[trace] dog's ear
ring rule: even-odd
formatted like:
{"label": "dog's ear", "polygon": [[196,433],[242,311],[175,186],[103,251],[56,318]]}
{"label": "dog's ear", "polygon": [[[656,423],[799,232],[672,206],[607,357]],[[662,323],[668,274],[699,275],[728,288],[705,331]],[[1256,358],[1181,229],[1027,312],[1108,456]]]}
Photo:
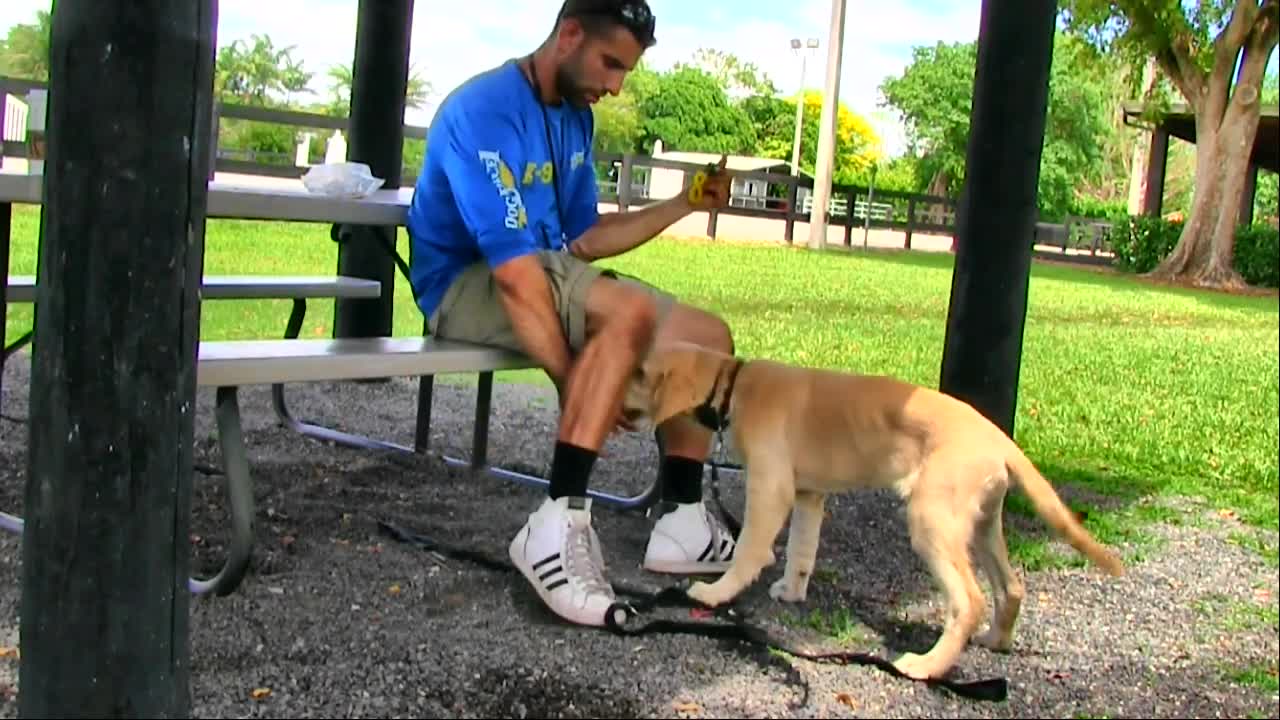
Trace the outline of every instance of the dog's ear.
{"label": "dog's ear", "polygon": [[654,425],[660,425],[675,416],[689,412],[702,401],[697,389],[696,364],[689,362],[687,354],[673,353],[662,356],[660,360],[649,365],[645,370],[645,380],[650,390],[650,407]]}

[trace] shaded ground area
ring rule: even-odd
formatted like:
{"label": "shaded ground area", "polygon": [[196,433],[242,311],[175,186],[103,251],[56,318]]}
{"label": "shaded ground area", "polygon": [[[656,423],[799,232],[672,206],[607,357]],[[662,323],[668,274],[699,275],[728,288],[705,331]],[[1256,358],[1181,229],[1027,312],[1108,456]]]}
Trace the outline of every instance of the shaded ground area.
{"label": "shaded ground area", "polygon": [[[628,638],[562,624],[542,607],[520,577],[438,557],[380,534],[379,518],[505,559],[507,545],[542,491],[448,468],[433,457],[400,457],[327,446],[276,426],[267,388],[251,388],[240,397],[256,486],[258,543],[250,575],[233,597],[192,599],[192,707],[196,717],[548,716],[553,717],[1034,717],[1128,716],[1277,717],[1274,671],[1277,654],[1276,568],[1256,551],[1231,540],[1247,530],[1207,508],[1189,508],[1190,523],[1155,529],[1162,542],[1133,551],[1127,576],[1113,581],[1086,567],[1032,573],[1013,653],[1004,656],[971,647],[955,672],[956,679],[1009,678],[1009,700],[1002,704],[972,702],[867,668],[821,665],[723,641],[677,634]],[[908,543],[897,502],[880,493],[833,498],[808,603],[783,607],[766,596],[781,567],[770,568],[742,602],[771,630],[816,648],[846,648],[885,655],[927,648],[940,629],[941,607]],[[322,384],[289,388],[298,415],[410,444],[417,383],[396,379],[382,384]],[[490,458],[540,472],[549,463],[555,402],[547,389],[497,385]],[[612,579],[657,590],[670,581],[638,570],[650,519],[597,508],[595,515]],[[221,478],[195,475],[192,532],[196,567],[211,573],[221,560],[226,533]],[[613,438],[598,466],[596,486],[632,494],[653,478],[657,452],[646,435]],[[474,387],[437,383],[432,449],[464,457],[470,442]],[[0,419],[0,507],[20,515],[27,457],[24,425]],[[18,644],[19,538],[5,534],[0,541],[0,648]],[[23,353],[7,366],[0,413],[25,419],[29,357]],[[211,392],[201,391],[195,439],[197,462],[219,465]],[[0,717],[16,717],[17,657],[0,652]],[[720,482],[728,509],[740,517],[742,494],[736,474]],[[1274,554],[1275,532],[1250,536]]]}

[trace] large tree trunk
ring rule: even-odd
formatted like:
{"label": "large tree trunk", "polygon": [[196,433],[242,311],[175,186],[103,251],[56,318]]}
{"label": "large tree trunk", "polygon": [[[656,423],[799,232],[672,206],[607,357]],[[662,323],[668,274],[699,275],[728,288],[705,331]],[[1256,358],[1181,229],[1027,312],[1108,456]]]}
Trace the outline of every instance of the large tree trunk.
{"label": "large tree trunk", "polygon": [[[1248,285],[1233,266],[1234,242],[1259,119],[1261,85],[1267,63],[1276,44],[1275,3],[1255,5],[1243,0],[1235,7],[1228,25],[1215,42],[1215,60],[1212,72],[1203,79],[1170,55],[1163,63],[1193,107],[1196,120],[1197,165],[1194,203],[1174,251],[1150,273],[1151,277],[1213,288],[1238,289]],[[1238,57],[1240,62],[1233,93],[1231,86],[1231,75]]]}
{"label": "large tree trunk", "polygon": [[1232,107],[1217,128],[1210,128],[1211,119],[1197,120],[1197,170],[1193,204],[1175,250],[1150,274],[1155,278],[1185,282],[1198,286],[1231,289],[1245,288],[1246,283],[1233,266],[1234,243],[1250,155],[1258,122],[1257,104],[1252,102],[1252,110],[1236,109],[1239,103],[1233,102]]}

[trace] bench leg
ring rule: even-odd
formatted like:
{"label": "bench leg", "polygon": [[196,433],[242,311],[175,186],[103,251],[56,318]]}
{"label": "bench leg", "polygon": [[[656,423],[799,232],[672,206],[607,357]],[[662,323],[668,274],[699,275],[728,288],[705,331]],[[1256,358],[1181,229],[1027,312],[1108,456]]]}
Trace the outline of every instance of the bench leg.
{"label": "bench leg", "polygon": [[[303,435],[344,445],[375,450],[390,450],[400,452],[413,452],[408,448],[402,445],[374,439],[361,435],[348,433],[322,426],[297,420],[288,409],[284,394],[284,384],[276,383],[271,386],[273,408],[280,422],[285,426]],[[294,339],[298,336],[306,310],[305,299],[295,297],[284,339]]]}
{"label": "bench leg", "polygon": [[[487,464],[488,432],[492,401],[493,371],[480,373],[478,390],[471,459],[467,460],[446,456],[441,457],[449,465],[467,467],[474,471],[483,471],[492,476],[530,486],[545,488],[549,487],[549,480],[544,478]],[[629,497],[616,495],[595,490],[588,490],[588,495],[600,504],[621,510],[643,510],[654,504],[659,496],[659,486],[656,478],[648,488],[637,495]]]}
{"label": "bench leg", "polygon": [[417,415],[415,426],[415,442],[414,451],[420,454],[425,454],[429,446],[430,438],[430,425],[433,397],[434,375],[424,375],[419,378],[419,389]]}
{"label": "bench leg", "polygon": [[13,534],[22,535],[24,527],[24,522],[22,518],[4,512],[0,512],[0,528]]}
{"label": "bench leg", "polygon": [[[281,423],[302,435],[355,448],[425,454],[429,444],[430,419],[433,396],[434,376],[427,375],[419,377],[419,394],[413,448],[298,420],[290,412],[285,401],[283,384],[272,384],[273,407]],[[441,459],[448,464],[485,472],[496,477],[538,487],[549,487],[549,481],[543,478],[488,465],[487,458],[488,433],[492,402],[493,370],[480,373],[474,426],[471,459],[465,460],[442,455]],[[646,509],[658,500],[659,488],[656,480],[643,492],[631,498],[589,490],[590,495],[602,504],[622,509]],[[304,299],[295,299],[285,334],[286,339],[297,338],[306,308]]]}
{"label": "bench leg", "polygon": [[493,371],[480,373],[477,391],[477,399],[473,431],[473,437],[471,465],[474,469],[484,468],[487,464],[487,453],[489,422],[491,415],[493,380]]}
{"label": "bench leg", "polygon": [[0,349],[0,368],[3,368],[4,363],[21,348],[30,343],[33,338],[34,331],[32,330],[25,333],[12,343]]}
{"label": "bench leg", "polygon": [[214,577],[205,579],[194,578],[189,581],[190,590],[197,594],[213,593],[224,596],[234,591],[239,585],[248,567],[254,539],[253,534],[254,500],[240,418],[236,387],[218,387],[216,417],[227,485],[232,531],[228,557],[222,568]]}
{"label": "bench leg", "polygon": [[[246,571],[252,552],[254,504],[251,481],[241,428],[236,387],[224,387],[217,390],[217,420],[226,476],[231,514],[232,534],[228,558],[219,572],[212,578],[188,578],[188,589],[195,594],[213,593],[224,596],[234,591],[239,585]],[[0,529],[21,535],[24,529],[24,519],[0,511]]]}

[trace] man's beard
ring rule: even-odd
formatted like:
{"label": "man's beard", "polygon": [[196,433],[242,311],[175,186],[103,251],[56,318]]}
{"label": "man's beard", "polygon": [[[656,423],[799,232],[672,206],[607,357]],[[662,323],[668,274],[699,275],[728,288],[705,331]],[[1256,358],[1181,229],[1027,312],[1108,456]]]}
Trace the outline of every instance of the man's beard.
{"label": "man's beard", "polygon": [[577,64],[576,59],[561,65],[556,69],[554,83],[557,94],[568,103],[579,109],[590,107],[587,98],[588,93],[578,81]]}

